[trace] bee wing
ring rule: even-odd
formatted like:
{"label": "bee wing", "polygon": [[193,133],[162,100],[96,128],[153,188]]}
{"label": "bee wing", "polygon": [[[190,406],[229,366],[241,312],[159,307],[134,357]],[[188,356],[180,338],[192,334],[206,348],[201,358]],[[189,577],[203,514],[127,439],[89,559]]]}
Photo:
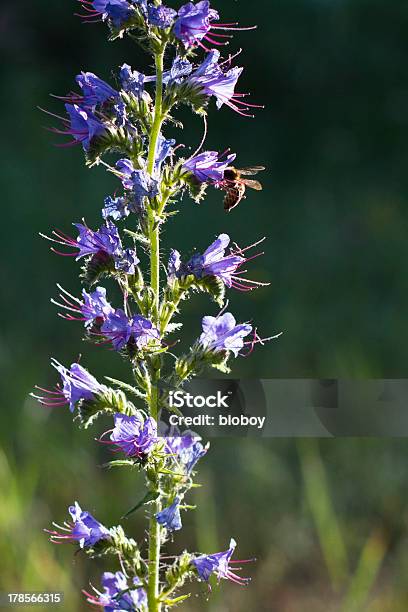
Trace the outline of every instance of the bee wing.
{"label": "bee wing", "polygon": [[238,170],[241,175],[252,176],[250,175],[255,175],[260,172],[265,170],[266,168],[262,166],[252,166],[254,167],[250,167],[242,169],[238,169]]}
{"label": "bee wing", "polygon": [[262,185],[259,181],[255,180],[245,179],[241,179],[241,182],[246,185],[246,186],[255,190],[260,191],[263,189]]}

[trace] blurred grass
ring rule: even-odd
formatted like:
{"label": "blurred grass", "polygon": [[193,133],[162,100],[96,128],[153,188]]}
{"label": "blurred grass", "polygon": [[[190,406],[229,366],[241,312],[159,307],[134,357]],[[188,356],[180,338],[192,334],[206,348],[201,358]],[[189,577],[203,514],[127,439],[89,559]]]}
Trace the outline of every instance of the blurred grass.
{"label": "blurred grass", "polygon": [[332,497],[327,480],[326,473],[319,452],[317,440],[305,440],[298,443],[302,472],[305,485],[305,496],[310,508],[317,530],[320,543],[333,587],[337,592],[343,585],[349,574],[347,553],[339,522],[333,507]]}

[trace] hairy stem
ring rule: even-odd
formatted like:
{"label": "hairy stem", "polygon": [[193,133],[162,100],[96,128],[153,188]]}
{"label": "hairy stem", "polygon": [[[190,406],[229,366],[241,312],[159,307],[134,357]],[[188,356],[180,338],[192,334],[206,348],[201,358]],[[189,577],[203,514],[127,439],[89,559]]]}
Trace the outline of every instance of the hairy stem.
{"label": "hairy stem", "polygon": [[[163,76],[164,48],[160,54],[155,55],[156,71],[156,92],[154,118],[150,139],[148,157],[147,172],[151,175],[153,174],[157,145],[162,124],[164,119],[163,112]],[[158,322],[159,291],[160,289],[160,255],[159,250],[160,246],[159,227],[158,220],[155,215],[155,211],[149,206],[149,236],[151,252],[150,263],[151,261],[151,286],[154,292],[154,314],[156,325]]]}
{"label": "hairy stem", "polygon": [[[149,527],[149,574],[147,594],[149,612],[161,612],[161,605],[159,598],[159,570],[161,539],[161,528],[155,517],[161,508],[160,497],[152,504]],[[157,145],[163,119],[163,74],[164,48],[155,56],[156,70],[156,92],[154,118],[150,138],[147,171],[151,176],[153,174]],[[154,210],[149,206],[149,230],[150,252],[151,284],[154,294],[154,303],[153,307],[154,321],[158,327],[159,323],[160,264],[160,229]],[[158,391],[157,382],[161,373],[156,372],[156,379],[153,383],[150,396],[150,414],[157,422],[158,416]]]}

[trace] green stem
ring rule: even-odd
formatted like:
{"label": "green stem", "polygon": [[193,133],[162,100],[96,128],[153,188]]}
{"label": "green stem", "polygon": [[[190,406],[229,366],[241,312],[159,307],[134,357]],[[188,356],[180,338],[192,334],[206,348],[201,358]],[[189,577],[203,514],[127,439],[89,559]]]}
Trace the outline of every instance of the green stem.
{"label": "green stem", "polygon": [[[154,118],[151,132],[148,156],[147,171],[151,176],[153,173],[157,144],[162,124],[164,119],[163,112],[163,78],[164,48],[160,53],[155,56],[156,70],[156,92]],[[149,206],[149,236],[151,251],[151,255],[150,259],[151,265],[151,286],[154,292],[154,316],[156,324],[158,323],[159,291],[160,287],[160,254],[159,250],[160,246],[159,225],[155,215],[155,211]]]}
{"label": "green stem", "polygon": [[173,316],[177,310],[180,303],[186,290],[183,290],[180,295],[175,301],[169,308],[168,312],[161,324],[161,333],[165,333],[170,322]]}
{"label": "green stem", "polygon": [[[155,517],[161,509],[160,498],[152,504],[149,526],[149,573],[147,594],[148,598],[148,612],[160,612],[162,607],[159,598],[159,569],[161,538],[161,528]],[[156,92],[154,118],[150,138],[148,157],[147,172],[151,175],[153,174],[157,143],[164,118],[163,113],[163,80],[164,48],[155,56],[156,72]],[[149,227],[151,280],[151,284],[154,294],[154,303],[153,307],[154,321],[158,327],[159,323],[160,262],[160,250],[159,225],[156,218],[154,209],[149,205]],[[157,372],[156,379],[153,383],[150,396],[150,414],[157,422],[158,414],[158,392],[157,381],[161,373]]]}
{"label": "green stem", "polygon": [[[161,509],[160,498],[152,504],[149,526],[149,572],[147,593],[148,599],[148,608],[149,612],[161,612],[161,603],[159,600],[159,568],[161,541],[161,528],[156,519],[156,515]],[[151,413],[153,418],[157,419],[157,409],[158,391],[157,387],[153,387],[151,394]]]}

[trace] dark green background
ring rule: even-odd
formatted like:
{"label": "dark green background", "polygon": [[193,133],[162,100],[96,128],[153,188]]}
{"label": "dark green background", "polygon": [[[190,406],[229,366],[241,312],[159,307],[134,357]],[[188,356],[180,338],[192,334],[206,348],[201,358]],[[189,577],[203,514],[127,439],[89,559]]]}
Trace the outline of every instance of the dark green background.
{"label": "dark green background", "polygon": [[[200,207],[184,198],[179,216],[167,229],[163,245],[187,252],[205,248],[216,234],[226,231],[242,246],[267,235],[266,256],[250,265],[251,278],[271,281],[271,287],[249,295],[231,294],[230,308],[243,320],[253,319],[265,336],[284,330],[283,337],[235,364],[234,377],[406,377],[407,274],[408,118],[408,4],[402,0],[338,1],[308,0],[237,2],[218,1],[224,20],[261,25],[255,33],[237,33],[230,50],[244,47],[238,62],[246,67],[240,89],[267,106],[254,120],[241,118],[225,108],[217,112],[212,104],[207,147],[222,150],[228,146],[239,154],[237,165],[266,164],[263,193],[250,193],[246,202],[225,217],[220,194],[214,190]],[[51,589],[67,591],[67,609],[79,609],[76,592],[101,571],[66,549],[54,550],[40,531],[53,519],[63,520],[66,506],[76,497],[106,523],[113,523],[140,495],[132,476],[102,473],[96,466],[107,458],[88,433],[75,433],[67,410],[47,412],[27,397],[35,383],[51,385],[55,378],[47,362],[51,355],[68,364],[83,352],[83,361],[97,376],[126,372],[116,355],[81,343],[81,328],[58,319],[49,298],[56,295],[55,282],[78,294],[77,264],[52,255],[37,233],[57,227],[69,232],[71,223],[84,217],[93,228],[99,224],[103,197],[117,188],[117,181],[99,168],[85,169],[80,149],[59,149],[52,146],[59,139],[42,128],[54,122],[36,109],[37,105],[61,113],[61,106],[48,93],[63,95],[73,87],[73,77],[81,70],[91,70],[106,79],[124,61],[147,72],[146,59],[129,40],[107,43],[103,26],[82,25],[74,16],[75,2],[3,1],[0,19],[0,46],[2,50],[2,164],[1,280],[3,289],[0,358],[3,385],[0,469],[0,589]],[[196,495],[201,511],[186,518],[186,530],[175,538],[174,550],[187,546],[211,551],[225,546],[231,534],[241,540],[240,556],[258,556],[253,585],[246,592],[227,587],[208,604],[202,595],[190,609],[294,611],[340,609],[366,538],[379,531],[384,560],[368,610],[406,610],[408,598],[405,575],[408,568],[407,539],[406,442],[342,440],[299,446],[292,441],[232,441],[215,443],[199,474],[210,489]],[[193,339],[199,332],[200,315],[216,311],[202,295],[186,305],[185,337]],[[186,128],[175,137],[192,148],[201,137],[199,119],[183,113]],[[338,513],[351,567],[345,578],[342,547],[327,527]],[[309,502],[307,474],[318,483],[323,515]],[[143,516],[133,521],[134,533],[143,534]],[[317,467],[323,456],[327,480]]]}

